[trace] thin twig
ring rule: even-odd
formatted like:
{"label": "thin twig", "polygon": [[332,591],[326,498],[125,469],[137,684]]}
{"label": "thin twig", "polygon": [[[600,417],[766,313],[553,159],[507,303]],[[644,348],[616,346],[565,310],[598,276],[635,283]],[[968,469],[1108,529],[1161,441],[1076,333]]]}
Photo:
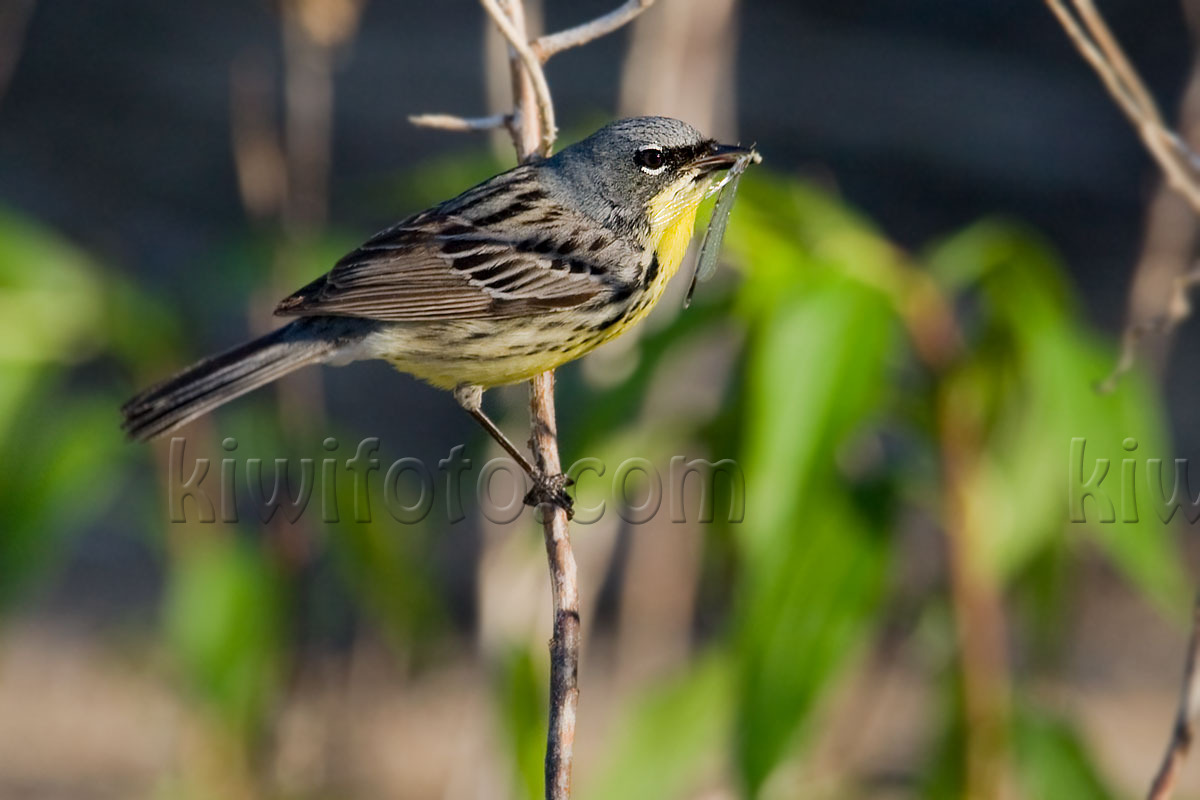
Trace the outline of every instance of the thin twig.
{"label": "thin twig", "polygon": [[[519,54],[509,46],[510,81],[514,107],[514,116],[521,120],[521,124],[510,129],[518,159],[523,163],[536,159],[543,153],[544,136],[537,112],[539,100],[532,75]],[[519,32],[522,39],[526,37],[525,11],[522,0],[501,0],[502,7],[515,31]],[[537,64],[536,71],[541,73],[541,65]],[[544,152],[548,153],[551,147],[545,147]]]}
{"label": "thin twig", "polygon": [[[1116,102],[1131,120],[1143,142],[1164,173],[1169,186],[1181,195],[1196,213],[1200,214],[1200,160],[1176,133],[1167,128],[1155,102],[1091,0],[1070,0],[1075,13],[1067,9],[1062,0],[1045,0],[1081,53],[1098,73]],[[1186,757],[1194,736],[1195,720],[1200,714],[1200,677],[1197,673],[1197,662],[1200,658],[1200,600],[1199,596],[1193,614],[1193,624],[1176,718],[1169,745],[1147,796],[1149,800],[1167,800],[1172,794],[1179,770]],[[1188,291],[1200,281],[1200,267],[1174,279],[1167,310],[1157,319],[1130,325],[1125,331],[1120,359],[1112,375],[1100,384],[1101,390],[1111,390],[1120,376],[1133,367],[1137,343],[1149,332],[1168,333],[1191,313]]]}
{"label": "thin twig", "polygon": [[[413,124],[449,130],[478,130],[506,127],[512,135],[520,162],[551,154],[557,133],[552,99],[541,63],[553,54],[580,45],[621,27],[655,1],[631,2],[591,22],[529,44],[522,0],[479,0],[509,45],[514,104],[514,112],[475,119],[441,115],[420,115],[408,118]],[[545,762],[545,797],[549,800],[570,800],[574,741],[579,692],[578,679],[581,639],[577,569],[571,546],[567,511],[554,504],[539,505],[551,580],[554,617],[550,653],[550,711]],[[531,448],[535,466],[545,475],[560,475],[562,469],[557,440],[553,369],[535,376],[530,382]]]}
{"label": "thin twig", "polygon": [[1141,118],[1134,100],[1112,63],[1108,60],[1089,34],[1084,29],[1076,15],[1059,0],[1047,0],[1047,3],[1083,57],[1099,75],[1119,107],[1130,119],[1136,127],[1140,125]]}
{"label": "thin twig", "polygon": [[1150,93],[1097,9],[1092,0],[1074,0],[1075,6],[1086,23],[1092,36],[1116,71],[1121,77],[1125,87],[1135,105],[1140,108],[1151,122],[1162,127],[1162,118]]}
{"label": "thin twig", "polygon": [[[550,644],[550,709],[545,762],[545,797],[549,800],[569,800],[571,793],[573,750],[579,694],[578,677],[581,643],[581,625],[575,560],[571,545],[566,510],[544,503],[538,507],[542,516],[544,537],[550,571],[554,613],[553,634]],[[547,371],[533,378],[530,385],[531,446],[536,466],[545,474],[554,475],[562,473],[555,426],[554,371]]]}
{"label": "thin twig", "polygon": [[488,117],[468,118],[445,114],[421,114],[408,116],[408,121],[415,126],[431,128],[458,132],[491,130],[508,127],[513,124],[514,114],[496,114]]}
{"label": "thin twig", "polygon": [[[554,111],[550,91],[539,59],[530,46],[525,33],[523,23],[519,28],[514,22],[514,18],[502,9],[499,0],[479,0],[524,67],[525,75],[532,83],[535,97],[540,141],[538,152],[543,156],[548,156],[552,150],[557,134]],[[521,5],[521,0],[506,0],[506,4],[512,9]],[[524,119],[532,121],[532,115],[526,114]]]}
{"label": "thin twig", "polygon": [[[550,666],[549,719],[544,767],[544,789],[546,800],[569,800],[571,793],[574,740],[579,693],[578,678],[581,638],[576,565],[571,546],[567,512],[558,506],[544,504],[539,506],[551,579],[553,610],[553,633],[550,645]],[[540,93],[536,87],[546,85],[540,62],[520,57],[519,49],[513,47],[514,57],[510,59],[519,127],[513,130],[520,160],[525,161],[538,154],[549,155],[556,132],[539,126],[554,117],[533,112],[543,103],[550,104],[549,95]],[[537,376],[530,381],[531,448],[537,468],[545,475],[556,475],[563,472],[558,449],[554,393],[554,374],[551,369]],[[508,11],[504,16],[504,26],[511,29],[510,43],[525,40],[524,8],[521,0],[506,0]],[[493,0],[482,0],[485,6],[494,5]]]}
{"label": "thin twig", "polygon": [[1131,120],[1143,141],[1166,175],[1171,186],[1185,197],[1194,210],[1200,213],[1200,178],[1193,166],[1197,159],[1193,154],[1181,155],[1188,150],[1180,137],[1165,127],[1160,111],[1091,0],[1071,0],[1075,13],[1066,7],[1063,0],[1046,0],[1047,4],[1065,29],[1081,54],[1101,77],[1113,98]]}
{"label": "thin twig", "polygon": [[[554,505],[544,504],[539,506],[551,580],[553,611],[553,632],[550,644],[550,669],[549,716],[544,771],[544,793],[547,800],[569,800],[571,794],[574,741],[579,693],[578,683],[581,637],[576,565],[570,542],[568,518],[565,510]],[[548,156],[555,137],[554,130],[539,127],[547,118],[534,110],[543,102],[550,104],[549,94],[541,95],[536,86],[545,84],[540,62],[519,57],[515,47],[510,63],[513,74],[514,96],[520,126],[513,131],[519,159],[525,162],[539,153]],[[531,448],[537,468],[548,476],[562,473],[558,447],[554,391],[554,374],[551,369],[537,376],[530,381]],[[523,0],[506,0],[508,11],[505,20],[518,42],[526,39]]]}
{"label": "thin twig", "polygon": [[[1064,0],[1045,0],[1082,56],[1095,70],[1118,106],[1130,120],[1146,148],[1161,169],[1169,186],[1181,196],[1196,213],[1200,215],[1200,160],[1178,134],[1166,127],[1161,113],[1142,80],[1091,0],[1071,0],[1069,9]],[[1194,281],[1176,286],[1164,318],[1150,323],[1136,322],[1129,325],[1123,336],[1122,355],[1112,373],[1097,385],[1101,391],[1111,391],[1121,377],[1133,367],[1137,345],[1148,332],[1172,330],[1191,311],[1186,301],[1186,290]],[[1175,310],[1183,308],[1181,315],[1175,317]],[[1179,303],[1180,291],[1184,302]]]}
{"label": "thin twig", "polygon": [[1186,757],[1195,733],[1195,722],[1200,713],[1200,675],[1197,671],[1197,663],[1200,658],[1200,596],[1193,611],[1193,624],[1190,641],[1186,657],[1183,681],[1174,726],[1167,750],[1147,796],[1148,800],[1167,800],[1171,795],[1181,766]]}
{"label": "thin twig", "polygon": [[552,34],[542,36],[532,43],[531,48],[543,64],[556,54],[570,48],[577,47],[613,32],[626,25],[652,5],[656,0],[628,0],[622,6],[589,22]]}

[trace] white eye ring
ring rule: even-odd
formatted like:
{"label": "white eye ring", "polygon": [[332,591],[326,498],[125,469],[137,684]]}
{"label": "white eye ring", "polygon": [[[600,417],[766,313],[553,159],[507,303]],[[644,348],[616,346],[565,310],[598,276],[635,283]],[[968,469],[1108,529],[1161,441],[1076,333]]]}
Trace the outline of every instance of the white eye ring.
{"label": "white eye ring", "polygon": [[[656,175],[660,173],[665,169],[667,165],[662,148],[656,145],[653,145],[640,149],[637,153],[635,157],[636,162],[644,173],[651,175]],[[657,162],[657,166],[651,165]]]}

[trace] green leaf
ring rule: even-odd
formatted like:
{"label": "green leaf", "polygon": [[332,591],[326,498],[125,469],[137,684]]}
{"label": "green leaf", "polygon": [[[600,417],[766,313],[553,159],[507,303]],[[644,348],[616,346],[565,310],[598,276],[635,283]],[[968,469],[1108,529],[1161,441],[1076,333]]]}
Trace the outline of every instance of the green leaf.
{"label": "green leaf", "polygon": [[667,680],[636,698],[624,712],[610,739],[615,743],[598,778],[580,792],[581,799],[659,800],[693,797],[703,786],[702,781],[721,777],[718,769],[713,769],[713,761],[725,745],[732,714],[732,677],[729,663],[719,653],[700,656],[684,675]]}
{"label": "green leaf", "polygon": [[[429,568],[428,525],[400,525],[380,507],[370,523],[343,522],[331,529],[328,542],[345,576],[347,587],[374,616],[394,646],[409,652],[432,639],[446,625],[447,617]],[[339,508],[345,513],[354,506],[349,488],[339,485]]]}
{"label": "green leaf", "polygon": [[209,526],[187,531],[192,537],[179,551],[171,564],[165,608],[166,634],[186,684],[212,708],[231,732],[249,744],[260,733],[265,717],[279,689],[281,654],[283,643],[283,609],[281,583],[260,552],[231,538],[217,537]]}
{"label": "green leaf", "polygon": [[[4,531],[0,539],[0,608],[12,603],[34,579],[48,571],[67,548],[68,540],[105,511],[117,491],[120,474],[114,467],[130,456],[114,420],[116,399],[106,393],[76,398],[58,381],[45,380],[34,383],[25,404],[13,410],[8,436],[0,436],[0,460],[10,468],[0,471],[0,508],[4,508]],[[51,427],[39,421],[45,419],[55,420]]]}
{"label": "green leaf", "polygon": [[1115,800],[1116,796],[1105,783],[1077,732],[1070,724],[1037,711],[1019,707],[1015,728],[1015,746],[1019,780],[1029,798],[1071,798],[1075,800]]}
{"label": "green leaf", "polygon": [[876,532],[875,521],[856,507],[851,482],[840,476],[835,457],[838,448],[865,424],[884,399],[887,360],[894,340],[894,321],[883,295],[834,274],[813,291],[786,294],[782,286],[771,317],[761,322],[752,337],[748,378],[748,427],[745,456],[748,498],[746,522],[734,531],[744,556],[737,638],[739,715],[738,762],[750,796],[755,796],[775,766],[789,753],[803,724],[840,666],[871,630],[872,614],[882,589],[889,546]]}
{"label": "green leaf", "polygon": [[548,725],[545,671],[536,665],[532,653],[527,649],[514,649],[502,660],[497,690],[501,720],[520,796],[534,800],[543,797],[544,779],[543,763]]}
{"label": "green leaf", "polygon": [[737,751],[742,777],[750,796],[755,796],[773,770],[798,742],[803,726],[849,656],[864,643],[871,630],[887,572],[888,547],[862,516],[847,508],[838,508],[828,499],[802,515],[786,530],[789,540],[773,554],[777,568],[749,571],[743,578],[743,605],[736,644],[740,667],[738,690],[739,716]]}
{"label": "green leaf", "polygon": [[838,472],[834,457],[836,448],[879,407],[884,397],[885,370],[895,331],[889,307],[880,296],[850,282],[835,279],[816,291],[780,297],[773,315],[761,323],[752,340],[747,379],[749,427],[746,436],[747,473],[754,481],[747,485],[756,522],[742,533],[751,551],[770,558],[770,548],[791,534],[791,525],[818,479]]}
{"label": "green leaf", "polygon": [[[1112,394],[1101,394],[1094,387],[1116,364],[1116,352],[1087,330],[1062,280],[1062,269],[1046,244],[1023,228],[989,221],[972,227],[933,250],[928,260],[949,288],[974,289],[980,302],[975,340],[956,378],[973,386],[960,394],[978,405],[975,412],[987,425],[985,452],[969,494],[987,565],[1006,581],[1058,538],[1075,531],[1087,532],[1136,585],[1162,608],[1175,612],[1187,605],[1186,581],[1170,531],[1147,506],[1127,515],[1122,502],[1120,466],[1123,458],[1162,458],[1170,464],[1162,403],[1149,382],[1138,373],[1129,374]],[[1092,525],[1069,524],[1068,486],[1080,470],[1070,459],[1072,439],[1087,441],[1081,480],[1086,482],[1098,458],[1108,459],[1112,467],[1102,489],[1118,510],[1115,522],[1099,524],[1096,506],[1091,507]],[[1126,438],[1139,443],[1134,455],[1121,449]],[[1147,497],[1143,464],[1137,479],[1143,497]]]}
{"label": "green leaf", "polygon": [[87,255],[52,231],[0,208],[0,363],[73,363],[98,352],[104,343],[102,278],[98,266]]}

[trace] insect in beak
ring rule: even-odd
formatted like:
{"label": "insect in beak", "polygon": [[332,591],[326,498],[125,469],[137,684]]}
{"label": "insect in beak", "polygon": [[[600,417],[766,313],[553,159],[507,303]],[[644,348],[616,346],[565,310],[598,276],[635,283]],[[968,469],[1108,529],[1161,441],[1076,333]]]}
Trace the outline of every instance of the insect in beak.
{"label": "insect in beak", "polygon": [[721,158],[725,160],[725,165],[713,169],[728,168],[728,172],[721,180],[713,183],[705,196],[721,192],[715,206],[702,242],[693,277],[684,301],[684,308],[689,307],[697,283],[708,280],[715,271],[724,234],[742,173],[752,163],[760,163],[762,159],[754,147],[746,148],[718,145],[713,149],[723,151],[700,159],[697,163]]}

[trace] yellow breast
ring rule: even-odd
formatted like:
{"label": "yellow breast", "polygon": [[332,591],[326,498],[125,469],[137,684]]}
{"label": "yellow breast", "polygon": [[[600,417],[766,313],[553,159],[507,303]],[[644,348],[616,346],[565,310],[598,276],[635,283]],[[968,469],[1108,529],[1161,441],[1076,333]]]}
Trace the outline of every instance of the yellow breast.
{"label": "yellow breast", "polygon": [[688,177],[664,190],[651,200],[648,209],[650,228],[650,240],[655,249],[661,270],[672,276],[682,261],[692,237],[697,209],[705,197],[707,182],[697,182]]}

